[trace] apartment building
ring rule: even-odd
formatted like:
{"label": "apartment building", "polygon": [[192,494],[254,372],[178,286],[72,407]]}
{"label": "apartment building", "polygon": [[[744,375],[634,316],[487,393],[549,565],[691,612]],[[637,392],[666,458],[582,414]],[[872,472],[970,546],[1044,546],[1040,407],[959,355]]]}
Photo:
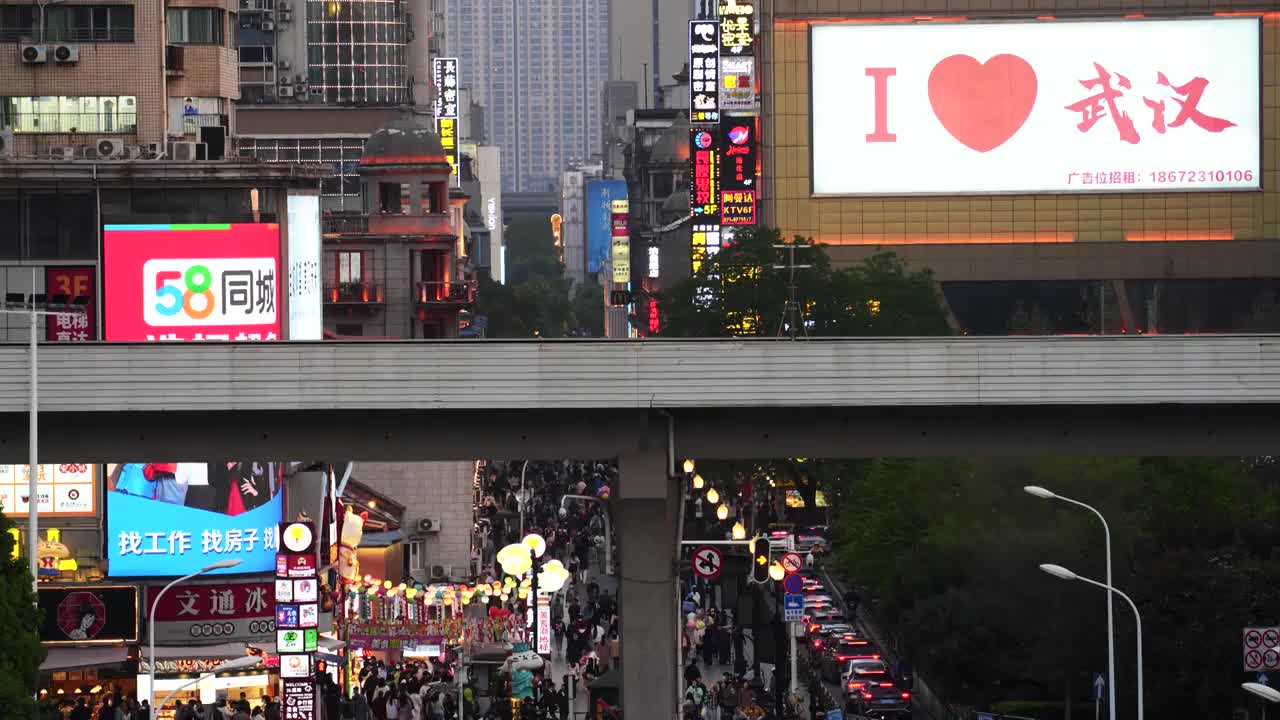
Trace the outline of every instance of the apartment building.
{"label": "apartment building", "polygon": [[234,134],[231,104],[239,97],[235,37],[239,10],[231,0],[171,0],[155,5],[126,2],[105,3],[70,0],[56,4],[0,3],[0,116],[7,156],[108,159],[159,156],[164,153],[181,160],[218,159],[227,152],[227,137]]}

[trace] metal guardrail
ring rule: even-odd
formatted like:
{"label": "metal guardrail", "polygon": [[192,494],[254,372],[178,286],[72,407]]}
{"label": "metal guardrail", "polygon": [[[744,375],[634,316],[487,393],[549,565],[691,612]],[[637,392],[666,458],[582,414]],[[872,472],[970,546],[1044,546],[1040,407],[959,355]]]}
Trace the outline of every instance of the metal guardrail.
{"label": "metal guardrail", "polygon": [[124,112],[119,110],[110,112],[82,112],[14,113],[12,120],[13,131],[17,134],[61,133],[77,134],[110,133],[136,133],[137,119],[135,111]]}
{"label": "metal guardrail", "polygon": [[31,43],[42,42],[47,44],[60,43],[130,43],[135,42],[134,28],[119,27],[84,29],[59,29],[52,27],[46,27],[43,40],[39,40],[28,28],[9,27],[11,28],[0,28],[0,42],[6,43],[27,42]]}
{"label": "metal guardrail", "polygon": [[345,214],[331,214],[323,217],[323,233],[328,234],[351,234],[368,232],[368,215],[353,213]]}

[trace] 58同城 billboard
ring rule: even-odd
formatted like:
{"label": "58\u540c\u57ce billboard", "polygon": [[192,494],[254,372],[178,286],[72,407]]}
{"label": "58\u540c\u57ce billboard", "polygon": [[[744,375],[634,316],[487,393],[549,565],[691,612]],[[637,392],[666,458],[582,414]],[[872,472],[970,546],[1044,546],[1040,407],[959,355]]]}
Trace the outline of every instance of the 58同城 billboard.
{"label": "58\u540c\u57ce billboard", "polygon": [[110,577],[178,576],[196,571],[218,560],[239,559],[239,565],[213,573],[245,573],[264,572],[273,569],[279,544],[276,532],[283,512],[281,464],[252,461],[235,461],[208,463],[120,463],[107,465],[107,512],[105,545]]}
{"label": "58\u540c\u57ce billboard", "polygon": [[280,339],[280,256],[279,225],[272,223],[253,224],[137,225],[105,225],[103,236],[104,315],[106,341],[273,340]]}
{"label": "58\u540c\u57ce billboard", "polygon": [[1255,16],[1195,19],[926,24],[815,24],[811,31],[812,183],[816,195],[1159,191],[1260,188],[1260,21]]}

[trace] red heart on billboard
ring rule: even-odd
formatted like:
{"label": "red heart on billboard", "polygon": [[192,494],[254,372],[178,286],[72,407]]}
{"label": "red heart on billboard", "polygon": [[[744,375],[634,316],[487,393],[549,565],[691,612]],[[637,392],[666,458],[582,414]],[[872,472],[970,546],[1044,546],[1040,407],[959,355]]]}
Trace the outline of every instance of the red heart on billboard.
{"label": "red heart on billboard", "polygon": [[982,63],[967,55],[954,55],[941,60],[933,69],[929,78],[929,98],[935,114],[945,129],[961,143],[979,152],[987,152],[1003,144],[1021,128],[1032,110],[1037,94],[1037,77],[1031,66],[1019,56],[1001,53]]}

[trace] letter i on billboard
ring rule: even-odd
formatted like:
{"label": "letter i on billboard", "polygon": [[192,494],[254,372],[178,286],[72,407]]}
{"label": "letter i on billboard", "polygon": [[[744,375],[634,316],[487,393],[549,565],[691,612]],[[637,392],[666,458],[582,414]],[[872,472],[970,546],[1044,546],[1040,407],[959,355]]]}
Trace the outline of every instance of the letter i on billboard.
{"label": "letter i on billboard", "polygon": [[719,45],[720,41],[719,24],[713,20],[695,20],[690,22],[690,59],[689,63],[690,111],[690,122],[694,124],[717,124],[720,119],[719,94]]}

